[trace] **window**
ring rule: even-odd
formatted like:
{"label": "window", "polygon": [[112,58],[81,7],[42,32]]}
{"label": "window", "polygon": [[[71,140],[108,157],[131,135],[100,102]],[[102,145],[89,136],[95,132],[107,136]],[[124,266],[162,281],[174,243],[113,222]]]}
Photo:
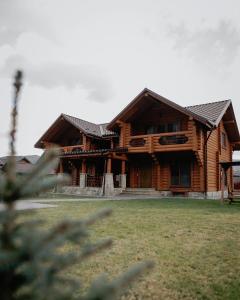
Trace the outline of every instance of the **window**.
{"label": "window", "polygon": [[226,148],[227,146],[227,140],[226,135],[223,131],[221,134],[221,144],[222,148]]}
{"label": "window", "polygon": [[166,132],[166,128],[165,124],[160,124],[158,130],[159,128],[158,132],[159,130],[159,133],[165,133]]}
{"label": "window", "polygon": [[145,128],[147,129],[145,130],[146,134],[164,133],[171,132],[176,132],[181,130],[181,125],[180,121],[178,121],[171,123],[167,123],[161,124],[157,126],[155,125],[151,125]]}
{"label": "window", "polygon": [[158,129],[157,131],[157,126],[156,126],[150,125],[152,126],[147,127],[146,133],[148,134],[152,134],[157,133]]}
{"label": "window", "polygon": [[190,187],[191,185],[191,164],[189,161],[185,161],[179,162],[180,161],[175,161],[171,166],[171,185],[173,186]]}
{"label": "window", "polygon": [[158,128],[159,129],[158,132],[161,133],[172,132],[176,132],[181,130],[180,122],[179,121],[175,121],[177,122],[162,124],[160,124]]}

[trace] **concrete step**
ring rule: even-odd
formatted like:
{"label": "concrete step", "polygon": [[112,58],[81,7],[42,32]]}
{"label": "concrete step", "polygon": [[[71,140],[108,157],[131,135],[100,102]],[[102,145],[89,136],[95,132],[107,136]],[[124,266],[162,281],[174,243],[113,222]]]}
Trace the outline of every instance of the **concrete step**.
{"label": "concrete step", "polygon": [[125,190],[120,194],[129,195],[160,195],[159,191],[156,190],[152,188],[126,188],[126,190]]}

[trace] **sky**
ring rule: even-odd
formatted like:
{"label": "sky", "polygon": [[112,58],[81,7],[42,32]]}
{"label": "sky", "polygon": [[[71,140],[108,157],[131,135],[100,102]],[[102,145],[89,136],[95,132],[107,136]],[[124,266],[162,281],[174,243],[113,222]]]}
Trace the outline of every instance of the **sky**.
{"label": "sky", "polygon": [[[20,100],[17,140],[17,153],[21,155],[42,154],[41,150],[34,148],[34,144],[60,114],[65,113],[96,123],[104,123],[112,120],[140,91],[146,87],[183,106],[191,105],[228,99],[232,100],[238,124],[240,117],[240,0],[234,0],[180,0],[63,0],[0,0],[0,156],[7,155],[8,147],[9,116],[13,93],[12,88],[12,79],[15,69],[22,69],[24,73],[24,84]],[[234,155],[240,159],[240,152]]]}

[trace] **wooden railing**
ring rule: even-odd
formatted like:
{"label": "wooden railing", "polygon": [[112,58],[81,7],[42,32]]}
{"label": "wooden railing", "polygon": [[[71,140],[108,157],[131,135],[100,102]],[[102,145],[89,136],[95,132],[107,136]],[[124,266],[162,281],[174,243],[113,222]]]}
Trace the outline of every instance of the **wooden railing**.
{"label": "wooden railing", "polygon": [[73,152],[78,150],[82,150],[84,149],[83,146],[85,145],[75,145],[73,146],[68,146],[60,147],[60,151],[61,149],[64,153],[69,152]]}
{"label": "wooden railing", "polygon": [[179,150],[189,150],[193,149],[194,150],[197,145],[197,141],[193,131],[178,131],[180,132],[163,133],[159,134],[137,135],[133,136],[129,136],[126,141],[127,146],[129,152],[149,152],[147,153],[159,152]]}
{"label": "wooden railing", "polygon": [[87,187],[101,187],[102,185],[103,176],[95,176],[87,175],[87,179],[86,184]]}

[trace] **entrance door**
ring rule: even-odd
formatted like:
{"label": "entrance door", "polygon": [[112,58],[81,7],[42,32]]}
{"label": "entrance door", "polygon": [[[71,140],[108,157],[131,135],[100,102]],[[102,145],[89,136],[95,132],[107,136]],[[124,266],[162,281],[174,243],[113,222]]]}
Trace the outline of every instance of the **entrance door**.
{"label": "entrance door", "polygon": [[148,162],[142,161],[136,166],[135,167],[135,175],[137,186],[137,187],[142,188],[151,188],[152,186],[152,169],[151,162]]}
{"label": "entrance door", "polygon": [[139,182],[140,188],[151,188],[152,186],[152,169],[151,164],[144,164],[139,167],[140,178]]}

